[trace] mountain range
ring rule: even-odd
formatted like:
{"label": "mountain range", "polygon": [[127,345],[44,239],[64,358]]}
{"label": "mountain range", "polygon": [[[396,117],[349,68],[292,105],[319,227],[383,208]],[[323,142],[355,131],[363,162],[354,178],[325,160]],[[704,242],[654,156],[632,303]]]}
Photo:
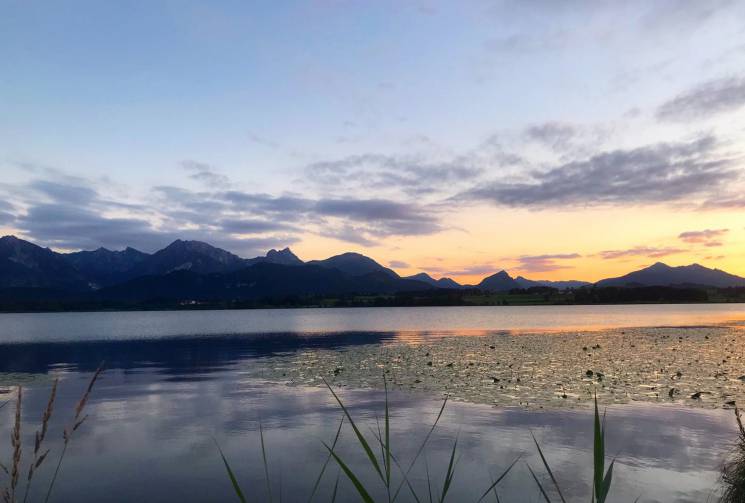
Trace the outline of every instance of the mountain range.
{"label": "mountain range", "polygon": [[[151,299],[228,300],[313,295],[378,294],[439,289],[477,289],[483,291],[499,292],[536,287],[550,287],[562,290],[593,286],[587,281],[543,281],[511,276],[505,271],[496,272],[475,285],[462,285],[448,277],[436,279],[425,273],[404,277],[366,256],[356,253],[345,253],[322,260],[301,261],[289,248],[268,251],[266,255],[247,259],[203,242],[178,240],[151,255],[129,247],[118,252],[105,249],[67,253],[59,253],[13,236],[0,237],[0,292],[6,298],[16,295],[33,296],[44,291],[46,296],[74,294],[102,299],[140,301]],[[745,279],[717,269],[710,269],[697,264],[678,267],[658,263],[620,277],[601,280],[593,285],[600,287],[650,286],[686,286],[719,287],[745,286]]]}

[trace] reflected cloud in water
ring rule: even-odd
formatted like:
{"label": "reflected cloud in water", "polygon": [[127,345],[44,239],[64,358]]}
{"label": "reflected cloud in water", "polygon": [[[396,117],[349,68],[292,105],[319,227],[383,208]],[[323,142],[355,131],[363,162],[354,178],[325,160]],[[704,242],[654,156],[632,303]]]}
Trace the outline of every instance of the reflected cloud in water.
{"label": "reflected cloud in water", "polygon": [[[214,435],[234,464],[245,487],[264,488],[257,430],[259,421],[263,422],[274,481],[281,479],[286,500],[295,502],[308,492],[326,455],[320,441],[332,439],[342,413],[326,389],[275,385],[246,377],[245,371],[254,358],[315,344],[366,343],[380,334],[348,334],[343,337],[300,337],[282,342],[270,338],[220,337],[120,342],[5,346],[0,353],[0,364],[5,372],[12,366],[24,371],[46,372],[63,377],[52,431],[60,431],[65,414],[71,411],[90,373],[103,358],[109,361],[108,369],[94,391],[85,428],[70,449],[58,493],[59,500],[106,501],[229,501],[233,496],[212,440]],[[662,406],[639,405],[609,408],[607,454],[618,456],[613,487],[614,500],[633,500],[642,493],[642,501],[704,501],[718,480],[718,468],[736,433],[731,411],[705,411]],[[529,432],[535,432],[569,498],[583,498],[590,490],[592,415],[587,411],[550,411],[534,412],[461,403],[450,403],[426,453],[436,479],[444,468],[456,434],[459,438],[460,459],[452,493],[453,501],[472,499],[474,488],[483,488],[519,454],[535,468],[541,466]],[[427,395],[391,393],[392,438],[400,459],[410,459],[435,417],[441,402]],[[383,393],[372,390],[340,390],[354,417],[373,429],[383,409]],[[525,488],[535,487],[523,462],[502,485],[500,495],[506,501],[525,501]],[[35,426],[47,399],[48,384],[38,383],[27,388],[24,423]],[[345,431],[340,450],[374,484],[363,455],[355,446],[350,431]],[[10,434],[10,406],[1,411],[0,436]],[[423,464],[413,472],[412,483],[427,491]],[[333,468],[318,500],[328,499],[336,472]],[[353,500],[353,487],[343,482],[341,495]],[[61,437],[53,436],[53,450],[59,450]]]}

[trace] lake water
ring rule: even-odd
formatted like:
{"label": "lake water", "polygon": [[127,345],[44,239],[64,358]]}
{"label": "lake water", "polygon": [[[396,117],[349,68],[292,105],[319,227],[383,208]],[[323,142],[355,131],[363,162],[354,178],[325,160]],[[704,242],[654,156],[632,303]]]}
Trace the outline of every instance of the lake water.
{"label": "lake water", "polygon": [[[327,389],[292,387],[258,381],[248,375],[259,358],[315,347],[331,348],[360,344],[418,340],[445,335],[532,329],[552,330],[628,326],[691,325],[745,322],[745,305],[732,305],[576,306],[329,309],[120,313],[0,314],[0,390],[23,382],[25,394],[23,420],[27,456],[48,394],[52,375],[62,379],[49,439],[52,453],[37,475],[31,501],[41,500],[61,444],[61,431],[93,370],[104,360],[107,368],[87,407],[90,416],[71,442],[55,493],[55,501],[234,501],[215,443],[220,443],[252,501],[266,499],[258,427],[260,422],[264,428],[274,500],[305,501],[326,455],[321,441],[331,442],[342,414]],[[501,501],[542,501],[526,467],[542,468],[530,434],[536,434],[569,500],[586,500],[590,490],[592,415],[587,411],[529,411],[450,402],[425,454],[434,479],[440,480],[457,435],[459,458],[450,501],[472,501],[517,455],[523,457],[500,487]],[[733,412],[647,405],[616,406],[607,410],[607,455],[617,457],[611,501],[694,501],[706,501],[717,486],[719,467],[736,438]],[[396,392],[390,395],[393,446],[403,465],[412,457],[440,408],[440,398]],[[372,390],[343,390],[340,394],[368,437],[383,409],[383,393]],[[366,481],[374,481],[350,429],[344,429],[339,450]],[[319,490],[317,501],[328,501],[339,469],[332,462]],[[13,404],[0,409],[0,439],[10,438]],[[412,472],[411,481],[423,495],[427,494],[424,457]],[[339,501],[355,500],[352,486],[342,477],[339,487]],[[0,461],[9,460],[9,443],[0,441]],[[402,490],[402,501],[412,501],[410,494]]]}

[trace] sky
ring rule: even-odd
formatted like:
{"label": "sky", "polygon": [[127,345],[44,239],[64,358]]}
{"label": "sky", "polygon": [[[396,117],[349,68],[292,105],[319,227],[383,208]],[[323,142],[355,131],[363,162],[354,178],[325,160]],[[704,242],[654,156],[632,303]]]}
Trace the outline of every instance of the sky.
{"label": "sky", "polygon": [[347,251],[361,252],[404,275],[422,271],[470,282],[502,269],[534,279],[602,279],[661,261],[673,265],[697,263],[745,276],[745,2],[681,0],[635,1],[308,1],[77,1],[37,2],[0,0],[0,234],[13,234],[60,251],[131,246],[151,253],[177,238],[202,240],[249,258],[287,245],[302,259],[319,259]]}

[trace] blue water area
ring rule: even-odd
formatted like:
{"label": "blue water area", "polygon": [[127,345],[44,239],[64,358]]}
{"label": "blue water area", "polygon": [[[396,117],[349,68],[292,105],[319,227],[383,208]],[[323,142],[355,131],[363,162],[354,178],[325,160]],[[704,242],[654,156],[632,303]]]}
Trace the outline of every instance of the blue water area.
{"label": "blue water area", "polygon": [[[328,453],[322,443],[333,441],[342,413],[328,389],[263,382],[249,375],[259,359],[309,348],[335,348],[361,344],[398,342],[465,333],[445,324],[430,324],[417,331],[397,313],[402,330],[342,330],[339,310],[322,310],[330,313],[326,324],[299,325],[295,331],[285,329],[288,322],[277,310],[270,313],[277,322],[276,330],[258,331],[267,321],[246,325],[251,316],[217,312],[198,313],[201,321],[185,320],[182,313],[122,313],[47,315],[27,321],[25,336],[17,319],[0,326],[0,335],[13,333],[0,347],[0,398],[12,400],[16,383],[24,383],[22,419],[25,461],[32,453],[34,432],[38,427],[53,377],[60,377],[60,388],[47,442],[52,452],[34,477],[30,501],[42,501],[62,445],[62,428],[71,422],[75,406],[93,372],[103,360],[107,365],[86,406],[87,420],[73,435],[53,495],[53,501],[137,501],[188,502],[236,500],[215,444],[219,444],[231,462],[244,489],[254,502],[269,499],[261,455],[259,423],[265,435],[273,500],[306,501]],[[550,485],[530,433],[535,434],[553,468],[567,500],[588,500],[591,487],[592,411],[532,411],[450,402],[424,453],[408,476],[419,497],[428,500],[427,468],[436,494],[439,490],[456,437],[456,469],[449,501],[474,501],[515,458],[521,458],[497,489],[501,501],[543,501],[526,466],[531,465],[545,484]],[[717,491],[720,467],[737,439],[733,411],[637,404],[607,409],[607,459],[616,458],[611,501],[705,501]],[[396,459],[407,467],[440,409],[442,398],[428,395],[390,392],[391,437]],[[373,443],[384,410],[385,394],[379,390],[341,389],[337,390],[366,437]],[[338,452],[371,489],[376,500],[388,499],[347,424],[343,427]],[[340,471],[333,460],[321,481],[315,501],[328,501]],[[0,438],[10,438],[15,408],[12,402],[0,409]],[[341,474],[337,501],[357,501],[352,484]],[[233,329],[222,333],[198,330],[205,319]],[[10,444],[1,442],[0,461],[10,459]],[[412,493],[404,486],[398,500],[413,501]]]}

